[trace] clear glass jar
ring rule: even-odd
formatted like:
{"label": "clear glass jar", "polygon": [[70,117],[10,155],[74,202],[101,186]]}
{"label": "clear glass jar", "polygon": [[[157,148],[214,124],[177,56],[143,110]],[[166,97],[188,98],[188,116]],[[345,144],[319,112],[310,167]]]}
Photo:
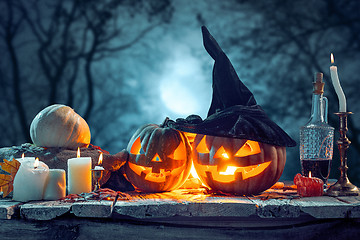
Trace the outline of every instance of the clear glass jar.
{"label": "clear glass jar", "polygon": [[329,125],[327,117],[328,113],[328,103],[327,98],[323,96],[324,82],[322,82],[323,74],[321,73],[316,73],[313,85],[312,103],[311,116],[307,124],[300,128],[300,156],[302,171],[302,175],[309,176],[309,172],[311,171],[311,176],[322,179],[326,183],[329,176],[331,166],[331,162],[333,154],[333,150],[334,128]]}

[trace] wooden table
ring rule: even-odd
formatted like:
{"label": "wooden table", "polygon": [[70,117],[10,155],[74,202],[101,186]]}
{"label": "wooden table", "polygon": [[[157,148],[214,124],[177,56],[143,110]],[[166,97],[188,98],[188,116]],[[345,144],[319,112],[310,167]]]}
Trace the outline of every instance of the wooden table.
{"label": "wooden table", "polygon": [[9,199],[0,200],[0,239],[18,239],[25,236],[29,239],[96,239],[105,238],[148,239],[155,239],[159,237],[170,239],[257,239],[272,238],[279,239],[283,238],[300,239],[360,239],[360,196],[348,197],[316,197],[300,198],[295,191],[285,187],[281,189],[269,189],[260,195],[248,197],[210,194],[204,189],[182,189],[171,192],[152,194],[129,193],[131,198],[114,201],[96,200],[69,202],[59,201],[37,201],[25,203],[14,202]]}

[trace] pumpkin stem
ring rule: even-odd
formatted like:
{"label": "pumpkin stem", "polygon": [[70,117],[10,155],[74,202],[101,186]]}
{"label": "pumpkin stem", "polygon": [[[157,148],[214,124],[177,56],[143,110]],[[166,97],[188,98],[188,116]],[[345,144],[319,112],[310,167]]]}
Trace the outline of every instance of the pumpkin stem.
{"label": "pumpkin stem", "polygon": [[162,124],[159,126],[162,127],[162,128],[167,126],[167,124],[169,121],[170,120],[169,117],[166,117]]}

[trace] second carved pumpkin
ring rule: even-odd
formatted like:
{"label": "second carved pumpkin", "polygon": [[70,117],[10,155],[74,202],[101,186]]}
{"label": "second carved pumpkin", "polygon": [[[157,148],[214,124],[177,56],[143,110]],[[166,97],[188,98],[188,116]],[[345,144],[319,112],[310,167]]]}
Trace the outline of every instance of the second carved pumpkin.
{"label": "second carved pumpkin", "polygon": [[139,128],[132,137],[128,145],[127,150],[129,153],[129,159],[126,165],[125,172],[128,179],[134,186],[145,192],[160,192],[173,190],[181,186],[186,180],[190,174],[191,162],[191,147],[184,133],[170,128],[153,124],[148,124]]}
{"label": "second carved pumpkin", "polygon": [[195,138],[193,145],[193,156],[194,166],[202,182],[212,189],[227,192],[235,193],[243,195],[255,194],[264,191],[273,185],[280,177],[284,169],[286,158],[286,152],[285,147],[271,145],[250,140],[231,138],[220,137],[198,134]]}

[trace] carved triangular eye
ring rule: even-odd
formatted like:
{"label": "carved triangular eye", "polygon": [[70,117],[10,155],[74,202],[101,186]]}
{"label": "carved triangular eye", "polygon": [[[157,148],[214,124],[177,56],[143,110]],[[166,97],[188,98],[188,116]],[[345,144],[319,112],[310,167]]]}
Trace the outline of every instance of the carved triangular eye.
{"label": "carved triangular eye", "polygon": [[130,151],[131,154],[135,154],[136,155],[141,154],[145,154],[142,148],[141,143],[140,137],[138,137],[133,144]]}
{"label": "carved triangular eye", "polygon": [[214,156],[214,158],[230,159],[228,158],[230,158],[228,154],[222,145],[217,151]]}
{"label": "carved triangular eye", "polygon": [[159,155],[156,153],[154,157],[151,161],[154,162],[162,162],[162,161]]}
{"label": "carved triangular eye", "polygon": [[243,146],[235,153],[235,157],[243,157],[251,155],[253,155],[257,154],[261,152],[260,146],[259,146],[258,142],[250,140],[247,140]]}
{"label": "carved triangular eye", "polygon": [[181,160],[186,158],[186,152],[185,147],[181,142],[176,149],[175,149],[173,153],[172,153],[167,157],[169,157],[175,160]]}
{"label": "carved triangular eye", "polygon": [[210,152],[206,144],[206,136],[204,136],[196,148],[197,152],[202,153],[208,153]]}

